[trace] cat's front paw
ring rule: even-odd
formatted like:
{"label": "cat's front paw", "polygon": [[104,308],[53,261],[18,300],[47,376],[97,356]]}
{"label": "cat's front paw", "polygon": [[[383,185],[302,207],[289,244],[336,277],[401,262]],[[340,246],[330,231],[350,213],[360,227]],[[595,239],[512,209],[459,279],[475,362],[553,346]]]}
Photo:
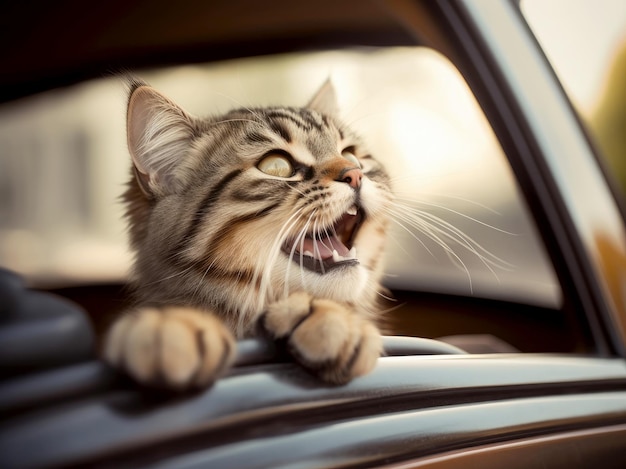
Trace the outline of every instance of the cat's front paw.
{"label": "cat's front paw", "polygon": [[306,368],[313,372],[326,382],[338,384],[343,384],[358,376],[364,375],[373,369],[383,350],[381,335],[377,327],[370,321],[352,311],[346,306],[331,300],[312,298],[308,293],[296,292],[286,299],[271,305],[261,320],[261,326],[273,339],[286,339],[290,353]]}
{"label": "cat's front paw", "polygon": [[196,389],[206,386],[215,380],[233,362],[235,351],[235,341],[229,330],[214,316],[192,308],[182,307],[144,307],[118,318],[106,338],[104,352],[105,360],[113,366],[126,372],[134,379],[142,384],[176,390]]}

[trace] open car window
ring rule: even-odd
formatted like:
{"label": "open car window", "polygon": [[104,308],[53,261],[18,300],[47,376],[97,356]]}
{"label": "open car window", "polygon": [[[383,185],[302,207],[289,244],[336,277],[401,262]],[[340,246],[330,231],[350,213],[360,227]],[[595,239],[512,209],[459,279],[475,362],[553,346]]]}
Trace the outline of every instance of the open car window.
{"label": "open car window", "polygon": [[[431,293],[518,303],[555,311],[562,307],[561,291],[537,231],[501,147],[464,80],[448,59],[427,47],[396,47],[289,54],[145,71],[140,76],[195,115],[217,114],[235,107],[278,104],[303,105],[319,84],[330,77],[336,87],[343,120],[362,135],[374,155],[388,167],[396,196],[393,229],[388,241],[385,285],[398,296],[386,306],[401,313],[390,314],[391,333],[433,336],[468,332],[465,328],[428,328],[421,324],[406,326],[412,316],[419,317],[423,298],[414,301],[413,292]],[[0,138],[4,148],[0,189],[5,194],[0,227],[0,264],[26,276],[34,286],[54,287],[124,281],[132,258],[126,247],[123,208],[119,200],[129,173],[129,159],[125,144],[125,82],[116,77],[97,80],[7,104],[0,113]]]}

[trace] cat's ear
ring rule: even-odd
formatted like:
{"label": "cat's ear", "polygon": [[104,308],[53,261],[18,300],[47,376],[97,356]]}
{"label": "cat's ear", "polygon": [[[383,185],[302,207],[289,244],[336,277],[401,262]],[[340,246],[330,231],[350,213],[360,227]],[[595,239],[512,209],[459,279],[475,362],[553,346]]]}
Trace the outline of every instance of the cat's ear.
{"label": "cat's ear", "polygon": [[152,88],[142,83],[131,84],[127,113],[127,130],[128,146],[132,159],[138,183],[144,193],[148,196],[170,193],[174,190],[177,182],[176,170],[189,146],[194,135],[193,119],[178,106]]}
{"label": "cat's ear", "polygon": [[309,102],[307,107],[323,114],[334,116],[338,115],[339,109],[335,89],[329,77],[319,89]]}

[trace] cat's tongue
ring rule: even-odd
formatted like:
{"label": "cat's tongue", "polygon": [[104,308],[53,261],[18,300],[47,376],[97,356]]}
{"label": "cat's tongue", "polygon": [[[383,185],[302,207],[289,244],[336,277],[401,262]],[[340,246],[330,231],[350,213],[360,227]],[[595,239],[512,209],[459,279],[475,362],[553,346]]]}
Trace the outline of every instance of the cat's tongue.
{"label": "cat's tongue", "polygon": [[348,248],[334,235],[333,235],[323,240],[316,240],[306,237],[302,243],[297,246],[299,252],[308,254],[315,258],[325,260],[331,258],[333,255],[333,250],[337,251],[340,256],[344,257],[348,256],[349,252]]}

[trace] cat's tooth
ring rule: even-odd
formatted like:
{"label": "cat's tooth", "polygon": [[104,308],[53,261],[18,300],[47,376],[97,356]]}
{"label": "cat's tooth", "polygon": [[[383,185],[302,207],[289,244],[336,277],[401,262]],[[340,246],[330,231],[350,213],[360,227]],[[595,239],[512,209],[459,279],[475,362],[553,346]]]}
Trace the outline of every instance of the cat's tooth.
{"label": "cat's tooth", "polygon": [[342,260],[344,260],[344,258],[340,256],[336,250],[333,250],[332,255],[333,261],[335,262],[339,262]]}
{"label": "cat's tooth", "polygon": [[356,205],[352,205],[347,211],[347,214],[354,216],[358,214],[357,213],[358,209],[357,209]]}
{"label": "cat's tooth", "polygon": [[315,257],[313,253],[307,250],[303,252],[304,255],[310,257]]}
{"label": "cat's tooth", "polygon": [[350,250],[348,255],[347,257],[352,259],[356,259],[357,257],[356,252],[356,248],[354,245]]}

